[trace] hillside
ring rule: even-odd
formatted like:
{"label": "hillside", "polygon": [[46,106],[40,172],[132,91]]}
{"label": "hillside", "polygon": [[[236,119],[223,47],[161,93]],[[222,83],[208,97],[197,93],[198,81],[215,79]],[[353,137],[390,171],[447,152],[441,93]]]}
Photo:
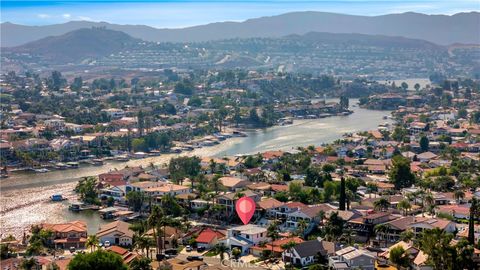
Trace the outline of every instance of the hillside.
{"label": "hillside", "polygon": [[197,42],[235,38],[266,37],[280,37],[293,34],[301,35],[310,32],[351,33],[374,35],[399,36],[408,38],[421,39],[441,45],[447,45],[455,43],[480,44],[480,32],[477,28],[480,24],[480,12],[460,13],[453,15],[428,15],[410,12],[406,13],[377,16],[359,16],[320,12],[294,12],[275,16],[252,19],[241,22],[221,22],[178,29],[159,29],[142,25],[122,25],[99,22],[74,21],[62,24],[42,26],[29,26],[19,25],[7,22],[0,25],[2,47],[16,46],[49,36],[61,35],[80,28],[103,27],[113,30],[125,32],[133,37],[156,42]]}
{"label": "hillside", "polygon": [[103,57],[130,47],[141,41],[122,32],[110,30],[102,28],[89,28],[87,29],[80,29],[58,36],[47,37],[24,45],[9,49],[7,50],[16,53],[27,53],[33,56],[38,57],[45,61],[53,63],[62,63],[75,62],[90,58],[96,58]]}

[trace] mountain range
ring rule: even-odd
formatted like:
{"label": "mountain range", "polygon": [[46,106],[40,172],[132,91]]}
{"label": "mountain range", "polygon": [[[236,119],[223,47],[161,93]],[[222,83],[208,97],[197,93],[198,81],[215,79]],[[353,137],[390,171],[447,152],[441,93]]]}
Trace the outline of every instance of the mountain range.
{"label": "mountain range", "polygon": [[5,47],[18,46],[47,37],[60,35],[83,28],[100,27],[123,32],[133,37],[147,41],[160,42],[197,42],[238,38],[263,37],[281,37],[294,34],[301,35],[311,32],[350,33],[373,35],[398,36],[407,38],[420,39],[442,45],[447,45],[455,43],[474,44],[480,44],[480,12],[459,13],[452,15],[429,15],[410,12],[399,14],[392,14],[377,16],[360,16],[321,12],[305,11],[307,12],[295,12],[274,16],[251,19],[241,22],[221,22],[177,29],[163,29],[142,25],[122,25],[103,22],[73,21],[67,23],[42,26],[31,26],[21,25],[5,22],[0,25],[1,39],[0,46]]}
{"label": "mountain range", "polygon": [[72,31],[59,36],[51,36],[19,46],[5,49],[6,52],[27,53],[41,57],[44,61],[60,63],[66,63],[80,61],[86,58],[96,58],[105,56],[123,50],[130,48],[141,41],[132,37],[125,33],[120,31],[109,30],[104,28],[84,28]]}
{"label": "mountain range", "polygon": [[[128,51],[131,56],[136,55],[138,51],[148,52],[152,51],[159,52],[166,49],[156,43],[134,38],[124,32],[112,30],[102,27],[93,27],[75,30],[59,36],[51,36],[22,45],[2,49],[5,55],[13,54],[22,57],[25,53],[39,59],[44,63],[58,64],[79,63],[85,60],[107,57],[115,53]],[[347,46],[355,46],[365,48],[413,49],[433,52],[437,51],[446,50],[446,48],[424,40],[375,35],[310,32],[302,35],[294,34],[279,38],[260,38],[236,39],[202,42],[192,43],[193,48],[202,47],[211,52],[242,52],[247,51],[261,54],[275,51],[287,54],[295,52],[300,53],[305,51],[309,52],[319,46],[327,46],[331,48]],[[239,57],[234,57],[230,55],[227,62],[238,61]],[[165,48],[172,53],[179,45],[174,46]],[[185,50],[181,50],[188,59],[192,59]],[[243,61],[248,57],[240,57]],[[251,58],[249,61],[258,61]]]}

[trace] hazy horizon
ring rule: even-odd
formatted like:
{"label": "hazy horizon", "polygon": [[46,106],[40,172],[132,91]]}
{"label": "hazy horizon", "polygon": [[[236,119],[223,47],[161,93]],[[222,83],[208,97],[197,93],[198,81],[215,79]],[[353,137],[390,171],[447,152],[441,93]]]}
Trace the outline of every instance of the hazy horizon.
{"label": "hazy horizon", "polygon": [[285,13],[303,11],[318,11],[354,15],[373,16],[409,12],[414,12],[432,15],[452,15],[458,13],[480,11],[480,2],[468,0],[456,1],[382,1],[378,0],[364,1],[360,0],[340,1],[297,1],[281,0],[259,1],[252,0],[234,1],[188,1],[178,0],[156,1],[128,1],[108,0],[106,1],[1,1],[1,22],[8,22],[25,25],[47,25],[79,20],[120,24],[146,25],[158,28],[180,28],[218,22],[232,21],[237,22],[259,17],[280,15]]}

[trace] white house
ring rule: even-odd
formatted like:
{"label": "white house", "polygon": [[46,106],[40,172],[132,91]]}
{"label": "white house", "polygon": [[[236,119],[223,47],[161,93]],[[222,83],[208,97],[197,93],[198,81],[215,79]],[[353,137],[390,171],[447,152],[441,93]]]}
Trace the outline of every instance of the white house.
{"label": "white house", "polygon": [[129,229],[130,224],[126,222],[120,221],[115,221],[102,226],[96,235],[101,243],[105,244],[106,241],[109,241],[111,245],[126,246],[131,246],[133,242],[133,238],[134,232]]}
{"label": "white house", "polygon": [[250,224],[241,226],[235,227],[228,229],[227,233],[227,237],[224,241],[225,245],[231,249],[235,248],[239,248],[242,252],[242,254],[246,254],[251,246],[256,245],[263,241],[267,240],[267,229],[256,225]]}

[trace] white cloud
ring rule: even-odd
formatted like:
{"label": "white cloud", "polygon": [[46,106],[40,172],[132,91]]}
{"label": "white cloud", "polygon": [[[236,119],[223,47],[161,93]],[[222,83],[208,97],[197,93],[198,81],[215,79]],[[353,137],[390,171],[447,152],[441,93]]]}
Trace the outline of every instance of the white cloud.
{"label": "white cloud", "polygon": [[93,19],[89,17],[85,16],[77,16],[78,19],[84,21],[93,21]]}
{"label": "white cloud", "polygon": [[46,19],[52,17],[50,15],[46,14],[38,14],[37,17],[42,19]]}
{"label": "white cloud", "polygon": [[70,19],[71,18],[71,14],[65,13],[67,14],[63,14],[62,17],[66,19]]}

